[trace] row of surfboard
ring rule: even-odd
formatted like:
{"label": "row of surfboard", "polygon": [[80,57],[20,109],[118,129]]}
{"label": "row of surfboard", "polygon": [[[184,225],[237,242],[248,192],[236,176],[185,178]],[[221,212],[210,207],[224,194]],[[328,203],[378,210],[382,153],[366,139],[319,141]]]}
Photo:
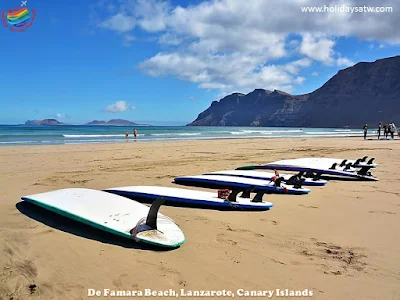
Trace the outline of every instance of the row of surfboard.
{"label": "row of surfboard", "polygon": [[[163,203],[167,204],[222,209],[245,210],[268,210],[273,207],[273,203],[263,201],[263,194],[282,193],[297,195],[308,194],[311,190],[302,186],[325,186],[328,182],[324,175],[360,180],[378,180],[369,170],[378,166],[373,159],[367,160],[368,156],[355,160],[336,159],[326,158],[306,158],[278,161],[263,165],[239,167],[235,170],[213,172],[201,175],[178,177],[174,179],[174,183],[182,185],[219,189],[218,193],[168,187],[154,186],[130,186],[111,188],[101,191],[83,188],[69,188],[21,197],[26,201],[74,220],[111,233],[141,242],[164,247],[175,248],[185,243],[185,236],[177,224],[170,218],[158,212],[160,207]],[[296,171],[298,174],[279,174],[276,170]],[[258,169],[265,170],[274,170],[274,172],[254,171]],[[151,208],[140,202],[152,203]],[[256,195],[251,199],[251,192]]]}

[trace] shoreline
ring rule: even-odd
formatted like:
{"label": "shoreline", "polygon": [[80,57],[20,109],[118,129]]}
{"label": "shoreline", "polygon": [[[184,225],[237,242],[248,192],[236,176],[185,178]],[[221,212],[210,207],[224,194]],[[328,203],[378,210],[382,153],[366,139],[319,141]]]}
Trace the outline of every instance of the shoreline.
{"label": "shoreline", "polygon": [[[357,139],[364,140],[362,136],[357,136],[353,135],[347,136],[342,136],[334,135],[336,136],[324,135],[300,135],[298,136],[258,136],[250,137],[252,136],[240,137],[217,137],[213,138],[209,137],[191,138],[182,138],[148,139],[138,138],[136,139],[132,138],[117,140],[119,141],[113,140],[108,142],[103,140],[104,141],[78,142],[69,142],[65,143],[37,142],[0,142],[0,148],[5,147],[14,147],[47,146],[56,146],[79,145],[88,145],[105,144],[109,145],[127,143],[134,143],[138,142],[143,143],[184,142],[188,141],[207,141],[230,140],[261,140],[290,139],[337,139]],[[373,135],[368,135],[366,141],[377,140],[377,134]],[[389,138],[385,139],[381,137],[380,140],[384,141],[386,140],[388,141],[393,139]],[[393,140],[400,140],[396,135]]]}

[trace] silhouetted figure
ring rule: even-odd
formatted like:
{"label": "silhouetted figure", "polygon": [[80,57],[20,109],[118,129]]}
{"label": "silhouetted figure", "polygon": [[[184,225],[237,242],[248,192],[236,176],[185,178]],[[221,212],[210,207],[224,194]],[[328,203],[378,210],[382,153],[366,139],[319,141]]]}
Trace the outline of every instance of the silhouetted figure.
{"label": "silhouetted figure", "polygon": [[387,138],[389,131],[389,126],[390,125],[386,124],[383,126],[384,130],[384,135],[386,139],[387,139]]}
{"label": "silhouetted figure", "polygon": [[390,125],[389,130],[390,130],[391,138],[394,139],[394,134],[396,131],[396,127],[393,121]]}
{"label": "silhouetted figure", "polygon": [[364,132],[364,141],[366,139],[368,128],[368,124],[365,124],[363,128]]}
{"label": "silhouetted figure", "polygon": [[380,138],[382,126],[382,122],[379,122],[378,129],[378,141]]}
{"label": "silhouetted figure", "polygon": [[137,132],[136,127],[133,131],[134,136],[135,140],[137,137]]}

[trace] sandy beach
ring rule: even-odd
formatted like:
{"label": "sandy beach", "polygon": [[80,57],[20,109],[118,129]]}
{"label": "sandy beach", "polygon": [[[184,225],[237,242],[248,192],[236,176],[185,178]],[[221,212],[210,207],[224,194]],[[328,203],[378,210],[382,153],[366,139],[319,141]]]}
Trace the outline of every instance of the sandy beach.
{"label": "sandy beach", "polygon": [[[266,290],[284,289],[313,291],[312,299],[400,299],[400,184],[400,141],[365,141],[359,138],[297,138],[293,139],[265,139],[159,142],[124,142],[116,144],[0,147],[0,187],[2,196],[0,200],[0,299],[88,299],[88,289],[139,290],[143,289],[164,290]],[[170,182],[177,176],[201,174],[205,172],[232,169],[243,165],[263,163],[280,159],[317,156],[357,158],[365,155],[375,158],[379,166],[373,173],[380,178],[379,182],[330,181],[326,187],[312,187],[311,194],[304,196],[282,195],[265,195],[263,199],[274,203],[273,209],[266,212],[242,212],[162,206],[160,212],[175,220],[186,236],[186,243],[173,251],[156,251],[66,219],[21,201],[21,196],[69,187],[83,187],[97,189],[128,185],[149,185],[176,186]]]}

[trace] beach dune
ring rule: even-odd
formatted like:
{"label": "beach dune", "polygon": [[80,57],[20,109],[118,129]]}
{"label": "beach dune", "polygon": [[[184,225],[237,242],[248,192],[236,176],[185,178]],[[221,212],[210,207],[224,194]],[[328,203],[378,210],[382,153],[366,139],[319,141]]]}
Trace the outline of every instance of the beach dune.
{"label": "beach dune", "polygon": [[[357,138],[316,138],[298,139],[268,139],[156,142],[147,143],[133,142],[115,144],[1,147],[0,152],[0,268],[0,299],[87,299],[88,289],[135,290],[218,290],[284,290],[313,291],[313,299],[400,299],[400,184],[400,144],[396,141],[364,141]],[[186,236],[186,243],[173,251],[160,251],[113,236],[59,216],[20,200],[21,196],[69,187],[82,187],[98,189],[129,185],[152,185],[177,186],[170,182],[177,176],[202,174],[206,172],[231,169],[244,165],[264,163],[281,159],[316,156],[320,157],[357,158],[366,155],[375,158],[380,167],[372,171],[380,178],[379,182],[330,181],[326,187],[314,187],[308,196],[278,195],[265,195],[264,199],[274,203],[274,208],[266,212],[223,211],[165,206],[159,211],[175,220]]]}

